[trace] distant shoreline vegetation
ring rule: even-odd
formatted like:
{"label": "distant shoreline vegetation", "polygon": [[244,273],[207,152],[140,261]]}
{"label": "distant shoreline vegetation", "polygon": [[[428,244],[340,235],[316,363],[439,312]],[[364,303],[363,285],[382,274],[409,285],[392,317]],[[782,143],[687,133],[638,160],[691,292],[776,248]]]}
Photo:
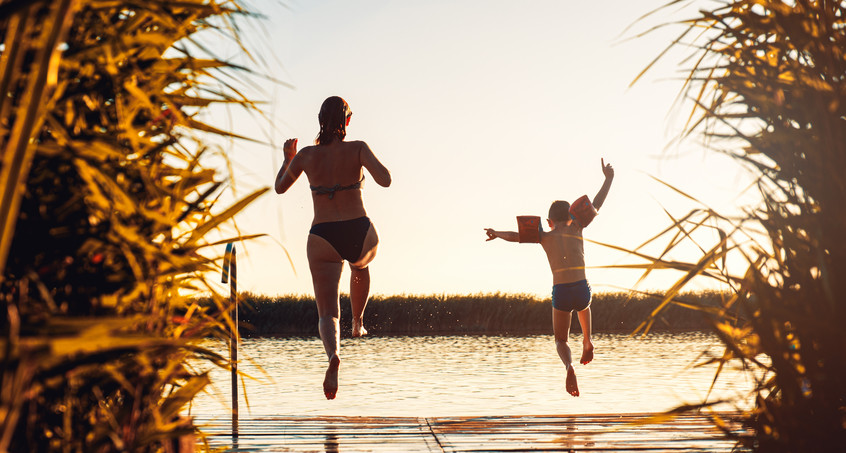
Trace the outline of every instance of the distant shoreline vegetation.
{"label": "distant shoreline vegetation", "polygon": [[[371,296],[365,314],[365,326],[371,335],[499,334],[503,335],[552,334],[550,300],[524,294],[487,293],[467,295],[413,295]],[[317,335],[317,310],[312,296],[302,295],[267,296],[241,292],[239,316],[241,323],[241,335],[245,337]],[[593,294],[593,332],[633,332],[660,303],[659,298],[622,292]],[[660,315],[650,331],[700,331],[710,329],[704,313],[670,304]],[[716,307],[727,294],[716,291],[701,291],[683,294],[677,300]],[[341,295],[341,326],[343,335],[349,335],[351,319],[348,295]],[[580,327],[575,316],[571,331],[580,332]]]}

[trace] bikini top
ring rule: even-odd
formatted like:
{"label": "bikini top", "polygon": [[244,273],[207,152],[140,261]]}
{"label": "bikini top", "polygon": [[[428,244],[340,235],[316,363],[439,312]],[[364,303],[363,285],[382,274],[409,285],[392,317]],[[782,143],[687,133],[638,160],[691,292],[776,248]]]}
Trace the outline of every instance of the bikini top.
{"label": "bikini top", "polygon": [[310,189],[318,195],[328,195],[329,200],[333,199],[336,192],[341,191],[359,189],[364,179],[363,175],[361,179],[357,182],[350,185],[344,186],[337,184],[331,187],[318,186],[310,185]]}

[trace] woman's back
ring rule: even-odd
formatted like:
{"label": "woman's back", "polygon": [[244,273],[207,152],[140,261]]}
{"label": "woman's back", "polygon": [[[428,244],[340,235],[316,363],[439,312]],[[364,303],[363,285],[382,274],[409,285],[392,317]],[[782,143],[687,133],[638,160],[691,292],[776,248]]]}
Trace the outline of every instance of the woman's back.
{"label": "woman's back", "polygon": [[284,144],[285,161],[277,176],[275,187],[277,193],[283,193],[288,190],[301,173],[305,172],[311,186],[314,209],[313,225],[324,222],[333,222],[350,220],[366,216],[361,193],[361,184],[363,180],[362,168],[366,168],[376,183],[387,188],[391,182],[390,172],[377,159],[365,142],[359,141],[345,142],[346,129],[352,114],[346,102],[341,97],[333,96],[325,100],[319,113],[320,133],[315,141],[316,145],[304,148],[297,154],[296,147],[297,139],[289,139]]}
{"label": "woman's back", "polygon": [[311,146],[301,150],[300,155],[302,167],[311,187],[314,206],[314,223],[345,220],[356,218],[366,215],[362,198],[360,185],[363,175],[361,154],[366,145],[359,141],[347,142],[335,140],[331,144]]}

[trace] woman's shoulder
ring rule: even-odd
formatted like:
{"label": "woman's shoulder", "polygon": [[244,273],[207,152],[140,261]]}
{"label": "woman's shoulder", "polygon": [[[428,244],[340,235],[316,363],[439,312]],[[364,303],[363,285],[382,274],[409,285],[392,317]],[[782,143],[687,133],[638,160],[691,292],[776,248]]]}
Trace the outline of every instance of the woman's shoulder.
{"label": "woman's shoulder", "polygon": [[313,155],[318,149],[318,145],[311,145],[303,148],[298,152],[297,156],[301,158],[302,159],[307,159]]}
{"label": "woman's shoulder", "polygon": [[358,149],[361,148],[368,148],[368,147],[367,143],[361,140],[351,140],[353,141],[349,141],[343,142],[349,147]]}
{"label": "woman's shoulder", "polygon": [[350,149],[354,150],[359,153],[360,158],[362,155],[371,156],[374,155],[372,151],[369,147],[365,141],[358,140],[347,142],[350,146]]}

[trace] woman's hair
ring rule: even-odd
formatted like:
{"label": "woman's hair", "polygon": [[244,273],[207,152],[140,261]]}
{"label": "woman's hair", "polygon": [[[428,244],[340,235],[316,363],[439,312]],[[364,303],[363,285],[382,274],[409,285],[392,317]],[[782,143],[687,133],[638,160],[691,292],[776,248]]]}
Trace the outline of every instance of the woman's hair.
{"label": "woman's hair", "polygon": [[336,140],[343,140],[346,135],[345,127],[347,118],[351,115],[351,111],[346,101],[340,97],[336,96],[328,97],[323,103],[318,116],[320,127],[320,131],[315,141],[316,145],[325,144],[329,144]]}

